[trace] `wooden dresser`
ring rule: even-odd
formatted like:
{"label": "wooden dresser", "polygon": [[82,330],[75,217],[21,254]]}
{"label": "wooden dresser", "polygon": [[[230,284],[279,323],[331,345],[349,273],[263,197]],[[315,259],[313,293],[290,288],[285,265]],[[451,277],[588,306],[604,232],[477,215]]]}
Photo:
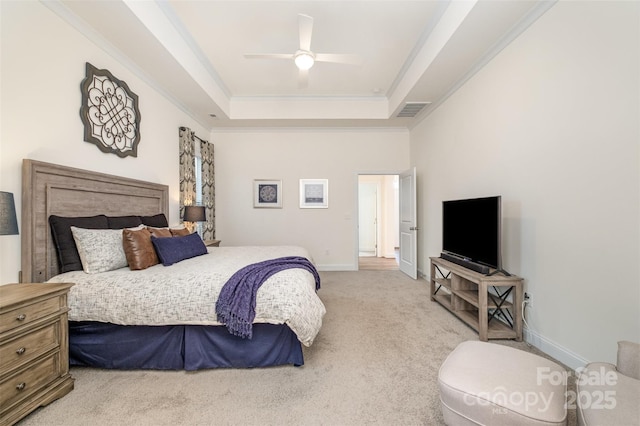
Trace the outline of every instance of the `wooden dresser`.
{"label": "wooden dresser", "polygon": [[45,405],[65,395],[73,389],[74,380],[69,373],[67,301],[67,294],[72,284],[10,284],[0,286],[0,425],[12,425],[40,406]]}

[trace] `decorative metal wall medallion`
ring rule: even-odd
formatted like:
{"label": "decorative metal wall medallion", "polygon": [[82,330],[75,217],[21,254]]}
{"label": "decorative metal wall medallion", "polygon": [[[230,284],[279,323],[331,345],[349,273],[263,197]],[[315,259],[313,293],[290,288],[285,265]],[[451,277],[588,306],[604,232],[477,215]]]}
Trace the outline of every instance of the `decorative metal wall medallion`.
{"label": "decorative metal wall medallion", "polygon": [[140,140],[140,115],[138,107],[138,96],[130,90],[126,83],[116,78],[107,70],[100,70],[86,62],[86,78],[81,82],[82,102],[80,113],[84,126],[84,140],[94,144],[104,153],[113,153],[123,158],[127,156],[137,157],[137,147]]}

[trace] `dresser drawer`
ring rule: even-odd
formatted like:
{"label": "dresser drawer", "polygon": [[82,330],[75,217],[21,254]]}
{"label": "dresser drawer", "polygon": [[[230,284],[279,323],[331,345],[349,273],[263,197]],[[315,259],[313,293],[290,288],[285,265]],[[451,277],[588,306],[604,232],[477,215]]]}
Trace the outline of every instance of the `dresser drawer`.
{"label": "dresser drawer", "polygon": [[2,412],[11,405],[29,396],[57,378],[60,374],[59,367],[59,352],[55,352],[49,356],[34,363],[27,369],[23,369],[15,375],[9,377],[0,384],[0,407],[2,407]]}
{"label": "dresser drawer", "polygon": [[20,307],[0,314],[0,333],[10,330],[23,325],[28,324],[36,320],[58,312],[60,308],[60,297],[55,297]]}
{"label": "dresser drawer", "polygon": [[59,345],[59,321],[31,332],[30,333],[4,343],[0,347],[0,360],[2,360],[2,367],[0,373],[6,373],[8,369],[20,362],[25,362],[38,356]]}

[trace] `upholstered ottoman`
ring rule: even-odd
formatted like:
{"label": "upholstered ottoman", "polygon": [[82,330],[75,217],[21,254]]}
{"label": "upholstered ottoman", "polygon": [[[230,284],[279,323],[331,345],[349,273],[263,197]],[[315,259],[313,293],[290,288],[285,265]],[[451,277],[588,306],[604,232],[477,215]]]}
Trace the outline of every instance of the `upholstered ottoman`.
{"label": "upholstered ottoman", "polygon": [[440,369],[438,379],[441,403],[444,418],[446,425],[566,425],[567,420],[566,399],[567,372],[556,363],[530,353],[497,344],[477,341],[466,341],[457,346],[445,360]]}

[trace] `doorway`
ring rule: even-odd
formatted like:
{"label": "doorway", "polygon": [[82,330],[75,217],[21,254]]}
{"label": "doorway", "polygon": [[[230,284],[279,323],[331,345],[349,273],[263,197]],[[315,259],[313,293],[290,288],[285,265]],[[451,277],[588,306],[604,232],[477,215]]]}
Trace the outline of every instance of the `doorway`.
{"label": "doorway", "polygon": [[399,175],[395,174],[382,175],[358,175],[358,259],[359,269],[398,269],[399,227]]}

